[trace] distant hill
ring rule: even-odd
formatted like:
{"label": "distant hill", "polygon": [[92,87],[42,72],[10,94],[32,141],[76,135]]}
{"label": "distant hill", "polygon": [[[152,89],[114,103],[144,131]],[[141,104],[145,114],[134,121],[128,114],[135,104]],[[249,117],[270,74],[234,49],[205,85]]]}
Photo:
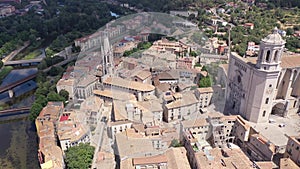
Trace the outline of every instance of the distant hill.
{"label": "distant hill", "polygon": [[255,2],[265,2],[269,3],[274,4],[275,7],[286,7],[291,8],[296,7],[300,8],[300,0],[267,0],[269,1],[265,0],[258,0]]}

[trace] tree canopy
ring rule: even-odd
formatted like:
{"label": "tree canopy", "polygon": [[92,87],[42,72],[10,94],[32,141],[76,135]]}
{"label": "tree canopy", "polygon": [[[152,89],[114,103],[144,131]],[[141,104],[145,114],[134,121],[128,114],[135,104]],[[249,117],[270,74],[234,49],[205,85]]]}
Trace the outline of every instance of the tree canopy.
{"label": "tree canopy", "polygon": [[181,147],[182,146],[179,140],[175,139],[174,138],[171,142],[171,147]]}
{"label": "tree canopy", "polygon": [[202,88],[207,87],[211,87],[212,85],[212,80],[209,75],[205,77],[202,77],[199,82],[199,87]]}
{"label": "tree canopy", "polygon": [[66,160],[65,158],[66,164],[68,169],[89,169],[92,162],[95,148],[94,147],[87,144],[80,143],[78,146],[70,147],[66,152]]}
{"label": "tree canopy", "polygon": [[52,1],[47,0],[47,5],[43,5],[44,10],[42,16],[37,14],[32,10],[21,16],[17,15],[1,18],[0,23],[0,57],[4,56],[8,54],[26,41],[30,41],[32,45],[36,45],[37,39],[41,39],[44,43],[43,45],[50,44],[50,49],[56,52],[61,51],[65,47],[72,44],[74,40],[81,37],[92,33],[114,18],[111,16],[110,11],[118,12],[118,15],[122,15],[128,12],[121,7],[112,5],[96,0],[83,1],[73,0],[50,0]]}
{"label": "tree canopy", "polygon": [[39,114],[43,108],[43,106],[39,103],[33,103],[33,105],[31,106],[29,118],[31,121],[34,121]]}
{"label": "tree canopy", "polygon": [[69,98],[69,92],[63,89],[59,91],[59,95],[65,99],[67,101]]}

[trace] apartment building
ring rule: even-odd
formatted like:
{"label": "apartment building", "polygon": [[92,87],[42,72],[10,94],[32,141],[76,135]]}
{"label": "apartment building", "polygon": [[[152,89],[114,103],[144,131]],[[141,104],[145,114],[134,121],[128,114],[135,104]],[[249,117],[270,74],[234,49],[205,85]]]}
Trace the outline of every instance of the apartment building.
{"label": "apartment building", "polygon": [[195,95],[196,97],[199,101],[199,108],[205,108],[210,105],[213,94],[213,88],[211,87],[208,87],[204,88],[197,88],[195,91]]}
{"label": "apartment building", "polygon": [[284,156],[291,159],[294,163],[300,167],[300,136],[288,136],[288,142],[286,147],[286,151],[284,155]]}
{"label": "apartment building", "polygon": [[62,150],[64,151],[71,147],[76,146],[81,143],[89,143],[90,141],[90,131],[89,129],[84,127],[76,118],[75,112],[63,112],[58,122],[56,131]]}
{"label": "apartment building", "polygon": [[165,103],[163,107],[164,111],[164,121],[169,122],[177,120],[189,119],[191,115],[199,112],[198,100],[196,98],[194,94],[190,92],[185,92],[187,93],[176,93],[174,96],[173,94],[174,100],[166,104]]}
{"label": "apartment building", "polygon": [[63,153],[61,149],[58,145],[58,141],[56,135],[57,120],[58,120],[63,111],[64,106],[62,102],[48,102],[47,106],[43,108],[38,117],[36,118],[35,123],[37,130],[38,137],[39,141],[38,158],[40,165],[41,169],[46,169],[65,168],[64,158],[63,157]]}

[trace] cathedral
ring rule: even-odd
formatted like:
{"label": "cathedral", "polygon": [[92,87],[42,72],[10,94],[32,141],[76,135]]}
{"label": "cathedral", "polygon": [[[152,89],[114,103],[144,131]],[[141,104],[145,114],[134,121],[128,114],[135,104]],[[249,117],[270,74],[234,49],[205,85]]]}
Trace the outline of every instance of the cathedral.
{"label": "cathedral", "polygon": [[232,52],[229,59],[228,74],[228,83],[226,89],[226,100],[224,112],[226,114],[240,115],[251,122],[261,123],[268,122],[270,114],[274,114],[285,117],[289,115],[298,113],[300,104],[299,105],[300,97],[300,78],[299,74],[300,70],[300,55],[292,55],[285,52],[285,42],[279,33],[276,27],[271,34],[261,40],[258,57],[243,57],[234,52]]}

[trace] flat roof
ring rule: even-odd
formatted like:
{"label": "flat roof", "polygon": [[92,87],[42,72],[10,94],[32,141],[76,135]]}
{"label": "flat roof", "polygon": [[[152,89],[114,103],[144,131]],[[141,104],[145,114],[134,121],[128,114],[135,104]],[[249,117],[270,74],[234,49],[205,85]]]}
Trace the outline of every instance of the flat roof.
{"label": "flat roof", "polygon": [[[296,114],[291,116],[286,117],[286,118],[273,115],[270,115],[270,119],[274,119],[274,123],[256,123],[248,122],[253,128],[270,141],[277,146],[284,146],[287,144],[288,138],[286,135],[292,136],[296,136],[299,135],[299,128],[298,124],[300,120],[300,116]],[[279,127],[279,124],[285,124],[285,127]]]}
{"label": "flat roof", "polygon": [[152,91],[156,88],[153,85],[147,84],[142,83],[133,81],[127,80],[117,77],[109,77],[103,81],[105,82],[103,83],[108,84],[114,86],[116,86],[131,89],[133,90],[147,92]]}

